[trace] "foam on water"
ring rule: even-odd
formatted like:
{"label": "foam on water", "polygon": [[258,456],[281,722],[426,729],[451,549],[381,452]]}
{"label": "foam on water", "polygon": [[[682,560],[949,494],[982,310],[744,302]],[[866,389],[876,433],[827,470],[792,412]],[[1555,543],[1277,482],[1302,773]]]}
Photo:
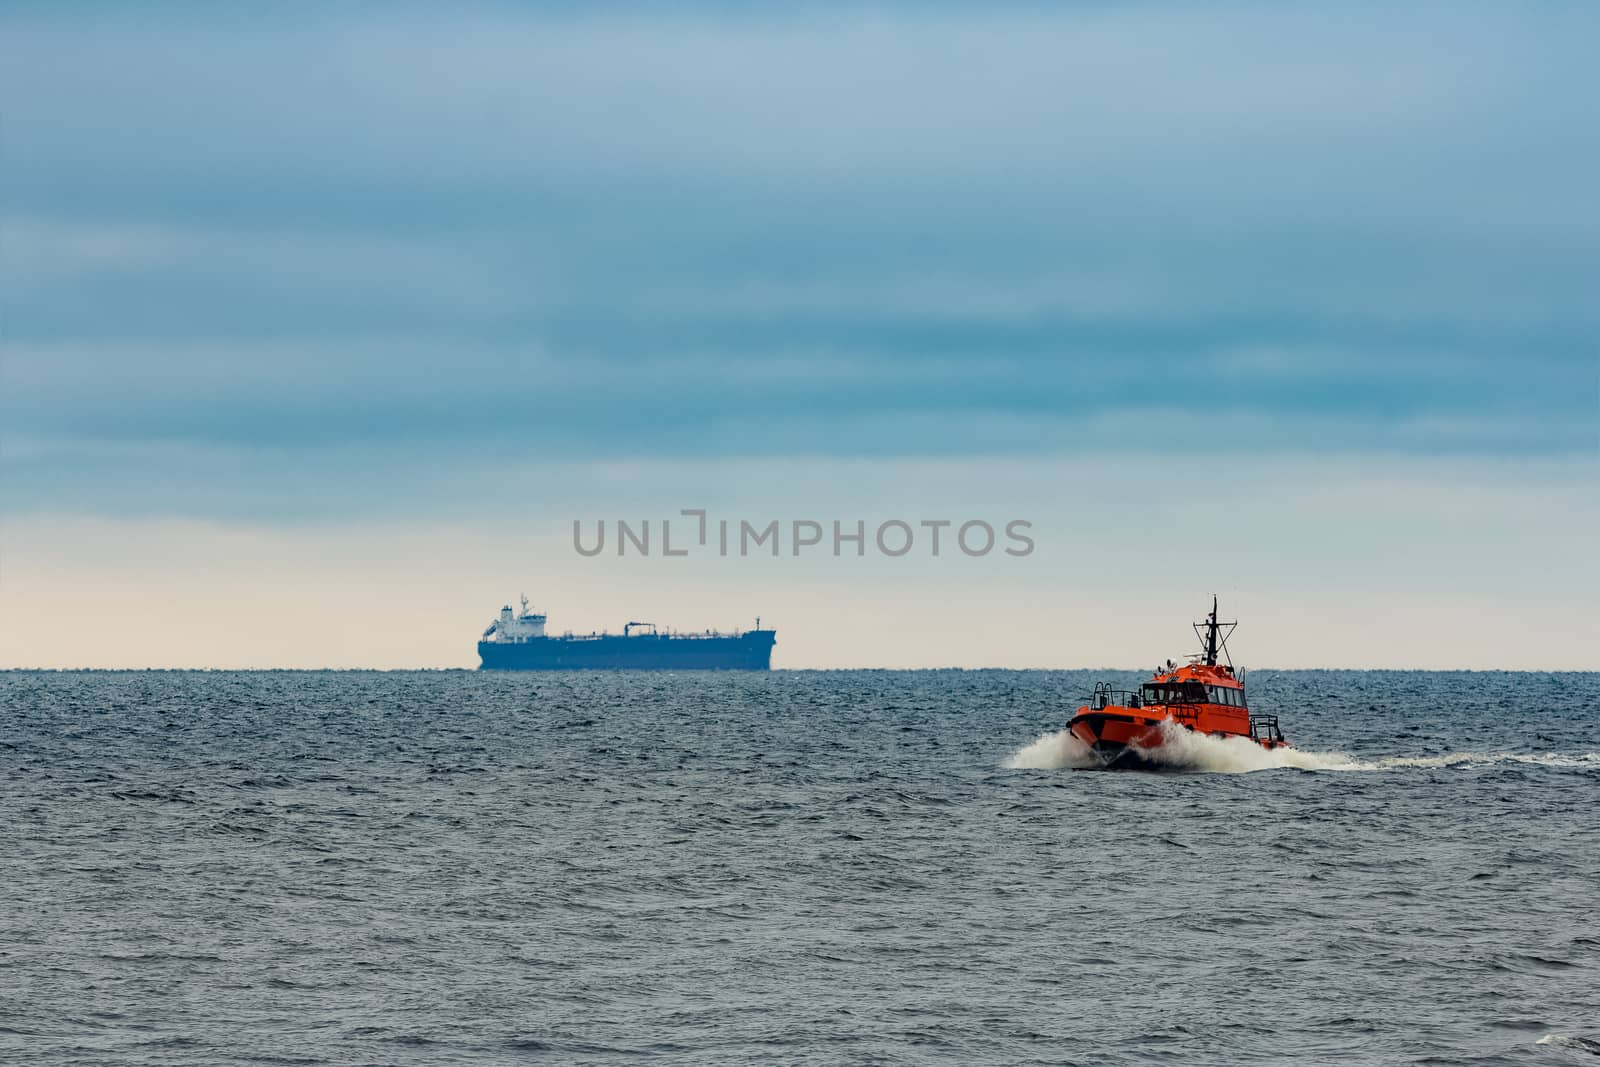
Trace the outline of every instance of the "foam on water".
{"label": "foam on water", "polygon": [[[1600,768],[1600,753],[1563,754],[1559,753],[1527,754],[1503,752],[1485,753],[1463,752],[1421,757],[1392,757],[1362,761],[1340,751],[1317,752],[1290,747],[1269,750],[1245,737],[1210,737],[1170,723],[1163,726],[1162,744],[1146,751],[1145,760],[1156,767],[1171,770],[1216,773],[1237,773],[1286,768],[1315,771],[1377,771],[1442,768],[1471,764],[1502,763],[1528,764],[1564,768]],[[1065,729],[1045,734],[1014,752],[1003,765],[1012,769],[1097,769],[1102,763],[1084,743]]]}
{"label": "foam on water", "polygon": [[1035,741],[1018,749],[1005,761],[1004,766],[1010,769],[1088,769],[1100,766],[1100,761],[1085,744],[1067,730],[1063,730],[1041,734]]}
{"label": "foam on water", "polygon": [[1331,769],[1378,770],[1409,768],[1438,768],[1469,764],[1511,763],[1575,769],[1600,768],[1600,753],[1522,753],[1500,752],[1487,753],[1459,752],[1429,757],[1393,757],[1370,762],[1352,762],[1349,767]]}
{"label": "foam on water", "polygon": [[1560,1049],[1586,1053],[1593,1055],[1600,1055],[1600,1041],[1561,1033],[1552,1033],[1538,1039],[1536,1044],[1555,1047]]}

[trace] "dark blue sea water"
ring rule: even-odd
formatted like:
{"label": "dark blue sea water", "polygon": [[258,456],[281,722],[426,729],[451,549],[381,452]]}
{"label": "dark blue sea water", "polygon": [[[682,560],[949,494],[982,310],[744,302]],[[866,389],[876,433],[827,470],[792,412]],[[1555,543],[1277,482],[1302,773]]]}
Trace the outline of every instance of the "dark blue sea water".
{"label": "dark blue sea water", "polygon": [[468,1063],[889,1064],[1600,1063],[1600,675],[1262,672],[1248,678],[1256,710],[1278,712],[1304,766],[1265,767],[1222,748],[1187,753],[1182,774],[1080,772],[1055,732],[1098,675],[1046,672],[501,675],[446,673],[16,673],[0,675],[0,1058],[23,1064],[403,1064]]}

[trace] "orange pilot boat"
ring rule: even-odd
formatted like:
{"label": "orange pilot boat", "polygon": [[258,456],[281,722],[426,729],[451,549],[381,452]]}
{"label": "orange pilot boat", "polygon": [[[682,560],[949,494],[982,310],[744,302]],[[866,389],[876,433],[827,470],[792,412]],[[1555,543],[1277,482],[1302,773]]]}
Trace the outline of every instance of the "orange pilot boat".
{"label": "orange pilot boat", "polygon": [[[1275,716],[1250,714],[1242,676],[1235,672],[1225,645],[1237,622],[1218,623],[1216,597],[1207,620],[1194,624],[1203,651],[1184,666],[1176,666],[1170,661],[1135,692],[1115,690],[1107,683],[1097,683],[1088,705],[1080,707],[1068,724],[1071,734],[1088,747],[1106,769],[1126,769],[1157,761],[1160,747],[1175,727],[1215,737],[1240,737],[1270,749],[1288,746]],[[1226,662],[1218,663],[1219,653]]]}

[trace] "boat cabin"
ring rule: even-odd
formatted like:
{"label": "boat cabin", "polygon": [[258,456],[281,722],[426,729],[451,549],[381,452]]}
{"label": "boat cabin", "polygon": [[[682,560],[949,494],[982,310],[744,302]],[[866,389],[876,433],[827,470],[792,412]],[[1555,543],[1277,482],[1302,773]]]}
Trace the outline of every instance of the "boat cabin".
{"label": "boat cabin", "polygon": [[1143,705],[1168,705],[1208,703],[1236,707],[1246,707],[1244,689],[1236,687],[1208,684],[1199,680],[1157,680],[1143,684],[1135,698]]}

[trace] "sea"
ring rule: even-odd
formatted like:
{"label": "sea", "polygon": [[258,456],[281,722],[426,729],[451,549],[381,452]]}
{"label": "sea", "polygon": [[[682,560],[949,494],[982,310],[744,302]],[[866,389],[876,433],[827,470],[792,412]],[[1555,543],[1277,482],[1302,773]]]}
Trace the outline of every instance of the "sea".
{"label": "sea", "polygon": [[1258,671],[1245,674],[1255,713],[1277,714],[1294,750],[1268,754],[1243,742],[1177,742],[1159,773],[1093,771],[1060,729],[1098,679],[1129,688],[1140,676],[1126,672],[884,671],[736,673],[14,672],[0,674],[0,1062],[32,1065],[403,1064],[1600,1064],[1600,673]]}

